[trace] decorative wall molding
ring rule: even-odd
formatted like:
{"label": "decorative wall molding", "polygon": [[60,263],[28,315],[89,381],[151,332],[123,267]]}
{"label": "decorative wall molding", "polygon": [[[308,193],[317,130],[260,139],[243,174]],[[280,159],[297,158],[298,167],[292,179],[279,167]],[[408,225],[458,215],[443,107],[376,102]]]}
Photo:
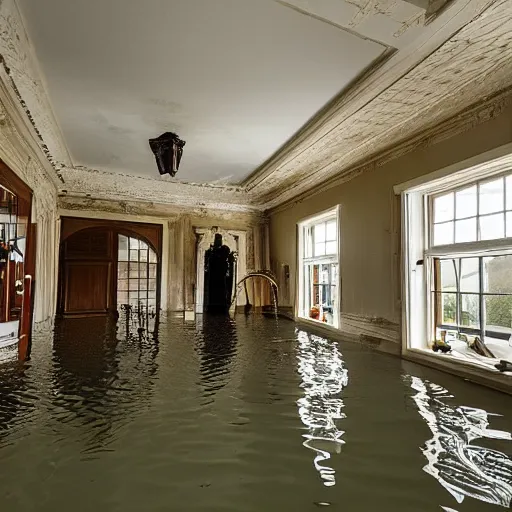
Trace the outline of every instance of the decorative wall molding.
{"label": "decorative wall molding", "polygon": [[[29,142],[33,153],[35,143],[50,164],[42,166],[51,181],[64,180],[54,185],[66,195],[127,204],[134,201],[185,208],[248,213],[267,210],[301,197],[330,183],[340,183],[415,148],[419,141],[395,145],[421,131],[432,130],[429,135],[440,141],[444,128],[436,135],[435,126],[452,117],[453,127],[445,130],[445,136],[452,136],[460,126],[461,130],[483,121],[478,118],[472,120],[453,117],[473,104],[510,86],[512,82],[512,12],[510,0],[454,0],[444,12],[420,31],[413,41],[376,66],[344,91],[277,153],[239,186],[219,186],[169,181],[74,167],[47,95],[42,76],[15,0],[1,0],[0,6],[0,46],[0,76],[2,101],[16,102],[32,133]],[[376,6],[377,1],[364,2],[361,12]],[[23,159],[23,151],[12,159]],[[385,9],[395,9],[390,1]]]}
{"label": "decorative wall molding", "polygon": [[[448,23],[427,41],[415,49],[415,54],[407,56],[401,51],[396,54],[369,78],[341,97],[328,115],[314,121],[306,133],[290,144],[244,183],[255,204],[262,204],[266,209],[274,207],[299,195],[377,153],[421,130],[432,127],[482,99],[503,90],[512,83],[512,12],[509,0],[497,0],[493,2],[473,2],[466,7],[467,15],[474,18],[445,42],[441,33],[455,28]],[[438,25],[442,16],[430,26]]]}
{"label": "decorative wall molding", "polygon": [[17,97],[38,134],[40,138],[40,143],[48,158],[57,169],[62,165],[71,165],[71,159],[67,149],[59,126],[53,112],[36,57],[25,29],[22,17],[15,0],[1,0],[0,5],[0,50],[0,61],[8,75],[12,91]]}
{"label": "decorative wall molding", "polygon": [[19,107],[5,91],[5,82],[3,81],[0,69],[0,159],[33,190],[32,213],[32,221],[37,227],[36,268],[35,291],[34,322],[45,321],[54,316],[56,303],[59,235],[57,215],[57,190],[56,186],[57,178],[37,143],[31,126],[26,124],[26,117],[20,112]]}
{"label": "decorative wall molding", "polygon": [[[195,309],[196,313],[203,313],[204,307],[204,263],[205,253],[214,242],[215,234],[221,234],[223,238],[223,244],[229,247],[231,251],[238,253],[237,264],[237,282],[247,274],[247,233],[244,231],[226,230],[216,227],[212,227],[211,229],[195,228],[197,239],[196,259],[197,263],[196,276],[195,301]],[[245,300],[240,304],[245,304]],[[234,285],[236,291],[236,283]]]}
{"label": "decorative wall molding", "polygon": [[192,184],[154,178],[113,173],[80,167],[78,168],[64,168],[61,172],[65,182],[65,189],[70,196],[79,195],[105,200],[118,201],[140,200],[167,205],[172,205],[195,209],[205,208],[210,209],[243,212],[262,211],[261,207],[248,204],[246,192],[240,187],[227,187],[204,184]]}
{"label": "decorative wall molding", "polygon": [[433,146],[443,141],[470,130],[482,124],[497,118],[512,106],[512,86],[464,110],[451,118],[433,127],[423,131],[363,161],[328,179],[306,191],[301,193],[289,200],[281,203],[269,211],[273,214],[286,209],[295,204],[324,191],[349,181],[366,172],[372,171],[388,163],[416,150]]}

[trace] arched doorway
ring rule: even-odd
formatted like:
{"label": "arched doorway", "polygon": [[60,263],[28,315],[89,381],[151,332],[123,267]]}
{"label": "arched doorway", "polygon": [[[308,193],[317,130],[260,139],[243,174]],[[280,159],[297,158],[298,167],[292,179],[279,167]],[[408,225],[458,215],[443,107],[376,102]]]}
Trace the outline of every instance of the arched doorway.
{"label": "arched doorway", "polygon": [[[161,226],[155,226],[130,223],[101,221],[81,219],[63,219],[61,249],[59,271],[59,315],[66,317],[106,316],[127,311],[140,317],[156,316],[160,305],[160,290]],[[156,230],[152,237],[151,229]]]}

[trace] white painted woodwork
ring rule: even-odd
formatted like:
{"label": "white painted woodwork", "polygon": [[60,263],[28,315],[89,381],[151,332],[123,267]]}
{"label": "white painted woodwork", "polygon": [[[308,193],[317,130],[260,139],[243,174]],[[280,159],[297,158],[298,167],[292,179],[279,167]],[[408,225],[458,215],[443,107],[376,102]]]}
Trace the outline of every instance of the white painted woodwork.
{"label": "white painted woodwork", "polygon": [[[204,265],[205,253],[214,242],[215,234],[221,234],[223,238],[223,244],[229,247],[231,251],[237,252],[238,256],[236,266],[236,282],[240,281],[247,273],[247,235],[245,231],[227,230],[215,227],[210,229],[200,228],[195,228],[195,232],[197,237],[196,262],[196,269],[195,308],[196,313],[202,314],[204,310]],[[238,305],[245,305],[245,296],[237,301]],[[234,293],[236,290],[236,284],[234,281]]]}

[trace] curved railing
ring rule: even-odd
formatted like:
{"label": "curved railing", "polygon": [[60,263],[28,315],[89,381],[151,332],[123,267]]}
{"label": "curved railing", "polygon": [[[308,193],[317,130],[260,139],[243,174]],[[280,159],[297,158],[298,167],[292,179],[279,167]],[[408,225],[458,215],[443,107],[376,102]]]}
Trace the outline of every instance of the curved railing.
{"label": "curved railing", "polygon": [[249,301],[247,286],[247,281],[252,278],[264,278],[270,283],[272,291],[274,306],[274,310],[277,318],[278,310],[278,288],[277,279],[271,271],[267,270],[259,270],[257,271],[250,271],[236,284],[234,296],[232,303],[236,309],[237,300],[239,292],[242,286],[244,286],[246,301],[245,312],[248,313],[252,307]]}

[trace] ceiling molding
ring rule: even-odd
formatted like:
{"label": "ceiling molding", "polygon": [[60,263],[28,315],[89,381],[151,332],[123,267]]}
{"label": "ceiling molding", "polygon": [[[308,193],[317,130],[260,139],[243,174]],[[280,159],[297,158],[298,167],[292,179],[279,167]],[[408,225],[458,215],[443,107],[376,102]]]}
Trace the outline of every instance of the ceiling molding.
{"label": "ceiling molding", "polygon": [[[291,2],[283,0],[275,0],[273,1],[285,7],[301,14],[335,27],[358,37],[383,46],[388,49],[395,48],[381,40],[371,38],[347,26],[342,25],[308,10],[295,5]],[[379,0],[373,0],[367,4],[370,6],[374,6],[378,4]],[[424,12],[421,8],[420,10]],[[404,0],[397,0],[400,1]]]}
{"label": "ceiling molding", "polygon": [[354,166],[305,192],[298,195],[289,200],[267,210],[268,214],[275,214],[318,194],[349,181],[366,172],[372,171],[392,161],[418,149],[431,147],[443,141],[470,130],[475,127],[498,117],[507,109],[512,106],[512,87],[511,87],[469,108],[438,125],[413,136],[398,144]]}
{"label": "ceiling molding", "polygon": [[57,171],[61,165],[71,165],[72,161],[55,115],[45,87],[43,75],[39,67],[38,62],[30,42],[21,13],[15,0],[1,0],[0,5],[0,24],[3,28],[0,32],[0,58],[5,71],[8,75],[12,91],[21,103],[25,111],[40,139],[40,144],[48,159]]}
{"label": "ceiling molding", "polygon": [[244,212],[261,211],[261,207],[249,204],[246,192],[239,187],[227,187],[204,184],[189,184],[171,180],[120,174],[80,167],[73,168],[63,168],[61,172],[66,184],[61,187],[61,192],[71,196],[120,201],[135,200],[166,205],[172,205],[194,209],[209,208],[217,210],[224,210]]}
{"label": "ceiling molding", "polygon": [[69,196],[112,202],[137,201],[150,205],[160,204],[179,208],[225,210],[233,212],[258,212],[305,197],[319,188],[345,181],[386,158],[395,158],[415,147],[410,135],[421,132],[450,136],[477,121],[462,116],[447,129],[437,126],[486,96],[493,95],[509,86],[512,80],[512,14],[509,0],[455,0],[451,6],[427,26],[413,44],[393,54],[389,52],[346,90],[329,104],[262,166],[238,186],[204,185],[115,173],[73,166],[45,89],[44,83],[14,0],[0,0],[0,23],[7,28],[0,33],[0,93],[11,102],[19,102],[17,116],[25,116],[24,137],[28,136],[31,154],[44,161],[43,152],[50,164],[42,164],[51,181]]}
{"label": "ceiling molding", "polygon": [[336,97],[326,109],[308,123],[300,132],[265,163],[241,183],[250,190],[256,188],[269,176],[280,172],[286,166],[297,163],[306,151],[322,141],[338,128],[341,124],[357,114],[388,89],[396,84],[421,63],[435,52],[454,35],[493,4],[495,0],[460,0],[453,8],[430,24],[417,40],[407,48],[402,49],[386,61],[369,70],[364,80],[356,81],[353,86]]}
{"label": "ceiling molding", "polygon": [[[512,82],[512,13],[509,0],[498,0],[412,69],[359,109],[354,108],[361,99],[347,100],[346,108],[334,113],[321,125],[313,128],[309,140],[281,156],[281,163],[262,170],[245,185],[256,203],[272,208],[297,196],[332,178],[371,156],[381,152],[425,128],[430,128],[451,117],[478,101],[508,87]],[[363,96],[368,93],[368,84],[363,84]],[[391,64],[392,59],[378,71],[377,75]]]}
{"label": "ceiling molding", "polygon": [[193,209],[183,206],[135,200],[114,200],[62,195],[58,198],[59,214],[63,216],[85,216],[89,217],[111,215],[121,215],[147,218],[164,219],[187,216],[191,216],[197,225],[204,223],[211,226],[213,222],[228,222],[232,225],[237,224],[243,225],[253,223],[257,225],[267,218],[263,212],[258,210],[250,211],[237,211],[222,209],[218,210],[207,207],[198,207]]}

